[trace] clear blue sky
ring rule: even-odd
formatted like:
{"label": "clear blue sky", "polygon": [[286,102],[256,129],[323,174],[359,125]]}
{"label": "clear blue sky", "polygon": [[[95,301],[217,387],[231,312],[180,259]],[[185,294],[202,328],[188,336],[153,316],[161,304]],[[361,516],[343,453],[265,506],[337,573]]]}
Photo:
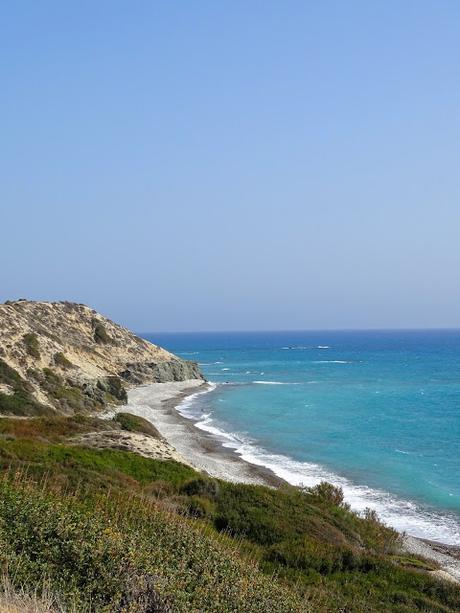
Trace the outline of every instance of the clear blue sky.
{"label": "clear blue sky", "polygon": [[324,1],[103,1],[31,1],[3,2],[0,11],[1,146],[0,151],[0,300],[19,298],[84,301],[135,330],[279,329],[460,326],[460,3],[446,0]]}

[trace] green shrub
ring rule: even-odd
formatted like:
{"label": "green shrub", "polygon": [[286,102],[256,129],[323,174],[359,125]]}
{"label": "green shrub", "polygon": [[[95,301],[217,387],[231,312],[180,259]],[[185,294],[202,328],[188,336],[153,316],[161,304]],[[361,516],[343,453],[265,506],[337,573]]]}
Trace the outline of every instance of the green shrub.
{"label": "green shrub", "polygon": [[10,386],[16,390],[25,389],[26,383],[15,369],[14,369],[1,359],[0,360],[0,383],[2,383]]}
{"label": "green shrub", "polygon": [[104,389],[116,400],[121,402],[126,403],[128,399],[126,390],[124,386],[123,382],[120,377],[116,376],[109,376],[104,379],[103,385],[101,380],[98,382],[98,386],[100,383]]}
{"label": "green shrub", "polygon": [[43,368],[43,373],[45,376],[45,387],[50,391],[55,387],[63,385],[63,380],[61,376],[49,368]]}
{"label": "green shrub", "polygon": [[289,541],[285,541],[273,546],[268,550],[267,559],[276,561],[286,566],[305,570],[313,569],[324,575],[342,571],[353,571],[358,570],[367,572],[377,567],[377,559],[373,560],[368,556],[364,556],[350,547],[333,545],[316,541],[305,536]]}
{"label": "green shrub", "polygon": [[73,365],[66,357],[62,352],[56,352],[54,356],[54,363],[59,367],[65,370],[69,369],[73,367]]}
{"label": "green shrub", "polygon": [[96,343],[101,344],[107,344],[111,343],[111,339],[102,323],[98,322],[97,321],[94,325],[94,339]]}
{"label": "green shrub", "polygon": [[48,415],[53,414],[53,410],[49,407],[45,406],[38,402],[29,394],[23,391],[18,391],[11,394],[5,394],[0,392],[0,414],[7,414],[19,416],[44,415]]}
{"label": "green shrub", "polygon": [[23,336],[23,341],[26,348],[27,353],[32,357],[37,358],[35,359],[40,359],[40,354],[38,336],[34,333],[28,333]]}
{"label": "green shrub", "polygon": [[187,514],[193,517],[198,518],[211,518],[215,511],[215,506],[209,499],[197,496],[192,496],[187,499],[186,506]]}
{"label": "green shrub", "polygon": [[308,489],[308,491],[311,495],[328,504],[334,505],[339,507],[344,505],[344,497],[342,488],[335,486],[327,481],[323,481],[313,487]]}
{"label": "green shrub", "polygon": [[156,438],[160,439],[162,438],[160,434],[153,424],[147,420],[141,417],[129,413],[119,412],[112,419],[119,424],[123,430],[147,434]]}
{"label": "green shrub", "polygon": [[51,414],[53,412],[51,408],[47,407],[36,401],[31,392],[32,389],[29,383],[22,378],[17,371],[8,365],[7,363],[0,359],[0,383],[6,384],[12,388],[12,394],[0,393],[0,413],[20,416],[39,415]]}
{"label": "green shrub", "polygon": [[215,500],[220,492],[219,482],[215,479],[205,478],[200,477],[200,478],[193,479],[183,484],[180,491],[189,496],[205,496],[211,499]]}

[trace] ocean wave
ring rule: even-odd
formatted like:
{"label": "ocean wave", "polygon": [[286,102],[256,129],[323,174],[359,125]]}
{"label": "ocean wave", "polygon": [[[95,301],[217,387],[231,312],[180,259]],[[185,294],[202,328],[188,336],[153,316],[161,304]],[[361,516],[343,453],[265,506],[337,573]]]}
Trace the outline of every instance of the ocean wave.
{"label": "ocean wave", "polygon": [[[297,461],[284,455],[272,454],[252,443],[244,442],[233,450],[244,460],[250,463],[270,469],[278,476],[293,485],[304,487],[311,487],[322,481],[327,481],[343,489],[345,501],[349,503],[354,511],[361,513],[368,508],[375,510],[381,520],[401,532],[405,532],[413,536],[434,540],[448,544],[458,544],[460,537],[460,526],[455,517],[447,514],[442,514],[432,510],[420,508],[415,502],[398,498],[387,492],[362,485],[355,484],[347,479],[332,472],[317,464]],[[232,437],[233,441],[237,441],[238,437]],[[232,446],[230,441],[226,446]]]}
{"label": "ocean wave", "polygon": [[189,419],[196,419],[203,418],[204,414],[202,413],[197,415],[196,410],[193,410],[197,397],[206,394],[215,390],[218,384],[212,382],[208,382],[206,389],[197,392],[186,397],[175,409],[183,416]]}
{"label": "ocean wave", "polygon": [[322,349],[328,349],[332,348],[328,345],[307,346],[295,345],[291,345],[293,346],[284,346],[280,348],[283,350],[303,350]]}
{"label": "ocean wave", "polygon": [[352,362],[344,360],[317,360],[313,362],[315,363],[320,364],[332,363],[339,364],[348,364],[352,363]]}
{"label": "ocean wave", "polygon": [[301,383],[293,382],[287,382],[271,381],[267,381],[257,380],[252,382],[254,384],[273,385],[301,385]]}
{"label": "ocean wave", "polygon": [[284,350],[308,350],[313,349],[313,347],[307,346],[293,345],[295,346],[285,346],[280,349]]}
{"label": "ocean wave", "polygon": [[[322,481],[327,481],[343,489],[345,499],[354,511],[361,513],[368,508],[376,511],[381,520],[399,531],[416,537],[429,539],[449,544],[457,544],[460,540],[460,525],[456,517],[447,513],[442,513],[428,508],[424,508],[412,501],[399,498],[385,491],[354,483],[346,478],[337,474],[318,464],[298,461],[285,455],[272,453],[261,447],[253,440],[243,433],[229,432],[216,423],[209,411],[205,413],[200,412],[197,400],[200,395],[209,393],[217,388],[217,384],[210,384],[206,390],[198,392],[184,399],[177,409],[180,414],[194,421],[196,427],[216,437],[225,448],[231,449],[244,460],[254,465],[265,467],[292,485],[304,487],[311,487]],[[261,382],[266,384],[271,382]]]}

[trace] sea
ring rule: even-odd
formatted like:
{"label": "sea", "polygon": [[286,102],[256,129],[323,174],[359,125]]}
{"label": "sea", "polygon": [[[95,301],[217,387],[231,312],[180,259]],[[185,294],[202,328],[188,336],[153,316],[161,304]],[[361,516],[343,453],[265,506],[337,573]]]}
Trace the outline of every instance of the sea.
{"label": "sea", "polygon": [[308,487],[325,480],[342,487],[347,502],[358,512],[373,508],[385,523],[410,535],[450,544],[460,544],[460,330],[399,330],[395,331],[327,331],[176,333],[142,334],[145,338],[170,350],[183,358],[196,361],[211,384],[208,391],[188,397],[178,408],[179,412],[248,462],[268,468],[291,484]]}

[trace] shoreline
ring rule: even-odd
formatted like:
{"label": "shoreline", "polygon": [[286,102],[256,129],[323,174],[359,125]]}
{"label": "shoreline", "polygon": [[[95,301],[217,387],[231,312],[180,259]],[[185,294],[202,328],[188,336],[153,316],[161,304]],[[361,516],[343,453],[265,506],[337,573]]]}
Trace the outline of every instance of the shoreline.
{"label": "shoreline", "polygon": [[[120,408],[141,416],[151,421],[165,439],[174,449],[183,462],[210,476],[228,481],[279,487],[288,483],[268,468],[250,463],[239,456],[231,449],[226,449],[215,436],[196,427],[193,421],[180,414],[177,407],[188,397],[209,391],[209,384],[200,380],[189,380],[180,382],[158,383],[135,387],[128,391],[128,404]],[[439,564],[442,570],[430,571],[440,579],[460,583],[460,545],[450,545],[403,534],[403,549],[408,553],[420,555]]]}
{"label": "shoreline", "polygon": [[184,460],[188,464],[210,476],[233,482],[241,482],[278,487],[287,483],[267,468],[250,464],[235,454],[231,449],[227,449],[211,434],[201,430],[194,425],[193,421],[181,415],[177,410],[178,405],[186,398],[195,394],[208,392],[209,385],[201,380],[191,380],[182,382],[163,383],[139,386],[128,391],[128,403],[124,408],[152,422],[166,440]]}

